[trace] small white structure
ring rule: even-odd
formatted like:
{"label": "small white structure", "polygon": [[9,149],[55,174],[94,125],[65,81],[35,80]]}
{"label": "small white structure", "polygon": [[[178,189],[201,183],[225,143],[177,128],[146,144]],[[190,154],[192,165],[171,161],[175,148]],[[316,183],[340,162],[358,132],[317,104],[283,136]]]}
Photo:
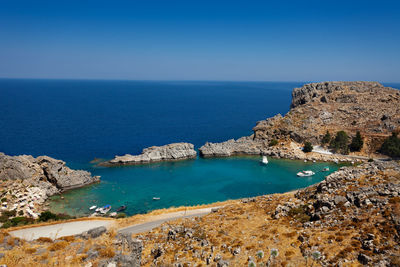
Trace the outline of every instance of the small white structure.
{"label": "small white structure", "polygon": [[268,161],[267,156],[263,156],[262,159],[261,163],[262,162],[264,164],[268,164]]}

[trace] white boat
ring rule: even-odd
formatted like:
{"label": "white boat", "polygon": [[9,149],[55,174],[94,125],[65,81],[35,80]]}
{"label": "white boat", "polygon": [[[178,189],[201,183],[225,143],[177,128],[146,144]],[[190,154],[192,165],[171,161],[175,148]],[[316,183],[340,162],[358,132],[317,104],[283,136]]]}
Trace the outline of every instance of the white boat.
{"label": "white boat", "polygon": [[103,209],[99,207],[99,208],[96,209],[95,212],[99,212]]}
{"label": "white boat", "polygon": [[96,207],[98,206],[94,205],[90,207],[89,210],[93,210],[97,208]]}
{"label": "white boat", "polygon": [[101,207],[100,213],[105,214],[109,211],[111,210],[111,206],[109,205],[104,206],[102,209]]}
{"label": "white boat", "polygon": [[160,200],[160,197],[153,197],[153,200]]}
{"label": "white boat", "polygon": [[301,177],[305,177],[314,175],[315,174],[314,172],[310,170],[305,170],[307,171],[302,171],[297,173],[297,176]]}
{"label": "white boat", "polygon": [[267,156],[263,156],[262,159],[261,163],[262,162],[264,164],[268,164],[268,161]]}
{"label": "white boat", "polygon": [[329,167],[324,167],[322,171],[327,172],[325,171],[329,171]]}

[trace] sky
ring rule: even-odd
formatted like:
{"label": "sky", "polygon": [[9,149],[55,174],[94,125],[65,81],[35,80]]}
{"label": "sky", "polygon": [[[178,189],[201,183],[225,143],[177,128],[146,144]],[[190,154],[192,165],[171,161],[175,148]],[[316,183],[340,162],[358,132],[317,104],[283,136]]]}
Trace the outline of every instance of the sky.
{"label": "sky", "polygon": [[399,1],[338,0],[298,1],[281,0],[269,1],[222,1],[194,0],[176,1],[172,0],[120,1],[80,1],[0,0],[0,78],[106,79],[159,80],[302,81],[351,80],[374,80],[384,82],[400,82],[400,5]]}

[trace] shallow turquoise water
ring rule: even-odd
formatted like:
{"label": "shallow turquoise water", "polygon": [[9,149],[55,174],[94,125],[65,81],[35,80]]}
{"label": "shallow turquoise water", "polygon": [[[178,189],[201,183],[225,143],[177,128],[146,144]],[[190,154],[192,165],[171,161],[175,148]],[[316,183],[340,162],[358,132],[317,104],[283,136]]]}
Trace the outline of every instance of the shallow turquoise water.
{"label": "shallow turquoise water", "polygon": [[[205,159],[201,158],[186,161],[157,163],[148,165],[130,166],[108,168],[104,167],[86,167],[95,175],[101,175],[102,183],[64,193],[64,199],[56,196],[51,204],[51,209],[55,211],[61,211],[77,215],[89,214],[88,208],[92,205],[103,205],[108,204],[112,205],[114,210],[121,205],[128,205],[126,212],[130,215],[140,213],[144,213],[151,210],[176,206],[201,204],[273,193],[287,192],[295,189],[302,188],[321,181],[328,174],[338,169],[339,165],[328,163],[317,163],[277,159],[270,159],[268,165],[260,164],[260,157],[234,157],[228,158]],[[296,172],[308,169],[317,173],[312,177],[300,178],[296,176]],[[330,166],[330,172],[320,172],[326,166]],[[153,196],[162,198],[157,201],[152,200]]]}

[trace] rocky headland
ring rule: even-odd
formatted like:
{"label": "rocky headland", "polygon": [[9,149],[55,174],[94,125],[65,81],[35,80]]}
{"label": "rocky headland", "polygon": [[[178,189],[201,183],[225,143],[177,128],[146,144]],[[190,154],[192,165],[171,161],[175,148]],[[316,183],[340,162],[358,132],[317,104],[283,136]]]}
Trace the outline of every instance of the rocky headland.
{"label": "rocky headland", "polygon": [[133,155],[127,154],[123,156],[116,156],[112,160],[101,163],[100,165],[105,166],[133,165],[138,164],[143,164],[164,161],[175,161],[180,160],[191,159],[196,158],[197,153],[194,148],[194,145],[189,143],[174,143],[161,146],[154,146],[144,149],[140,155]]}
{"label": "rocky headland", "polygon": [[[307,84],[300,88],[295,88],[292,93],[291,110],[284,116],[279,114],[271,118],[257,122],[252,135],[219,143],[207,143],[199,149],[201,156],[206,157],[229,156],[242,154],[253,155],[266,155],[294,159],[331,160],[340,160],[354,161],[354,157],[313,153],[304,153],[299,149],[304,142],[310,142],[314,145],[319,145],[324,135],[327,131],[333,134],[339,131],[346,131],[350,136],[354,136],[358,130],[363,136],[364,145],[362,150],[351,156],[368,156],[376,152],[385,139],[393,132],[400,131],[400,90],[386,87],[376,82],[325,82]],[[271,140],[278,140],[277,144],[271,145]]]}
{"label": "rocky headland", "polygon": [[0,179],[1,189],[0,194],[2,210],[16,210],[20,216],[24,215],[35,218],[37,212],[41,211],[42,205],[49,196],[63,192],[67,190],[84,186],[98,182],[101,178],[98,176],[92,176],[89,172],[81,170],[73,170],[66,166],[66,162],[46,156],[40,156],[36,158],[29,155],[11,156],[0,153]]}

